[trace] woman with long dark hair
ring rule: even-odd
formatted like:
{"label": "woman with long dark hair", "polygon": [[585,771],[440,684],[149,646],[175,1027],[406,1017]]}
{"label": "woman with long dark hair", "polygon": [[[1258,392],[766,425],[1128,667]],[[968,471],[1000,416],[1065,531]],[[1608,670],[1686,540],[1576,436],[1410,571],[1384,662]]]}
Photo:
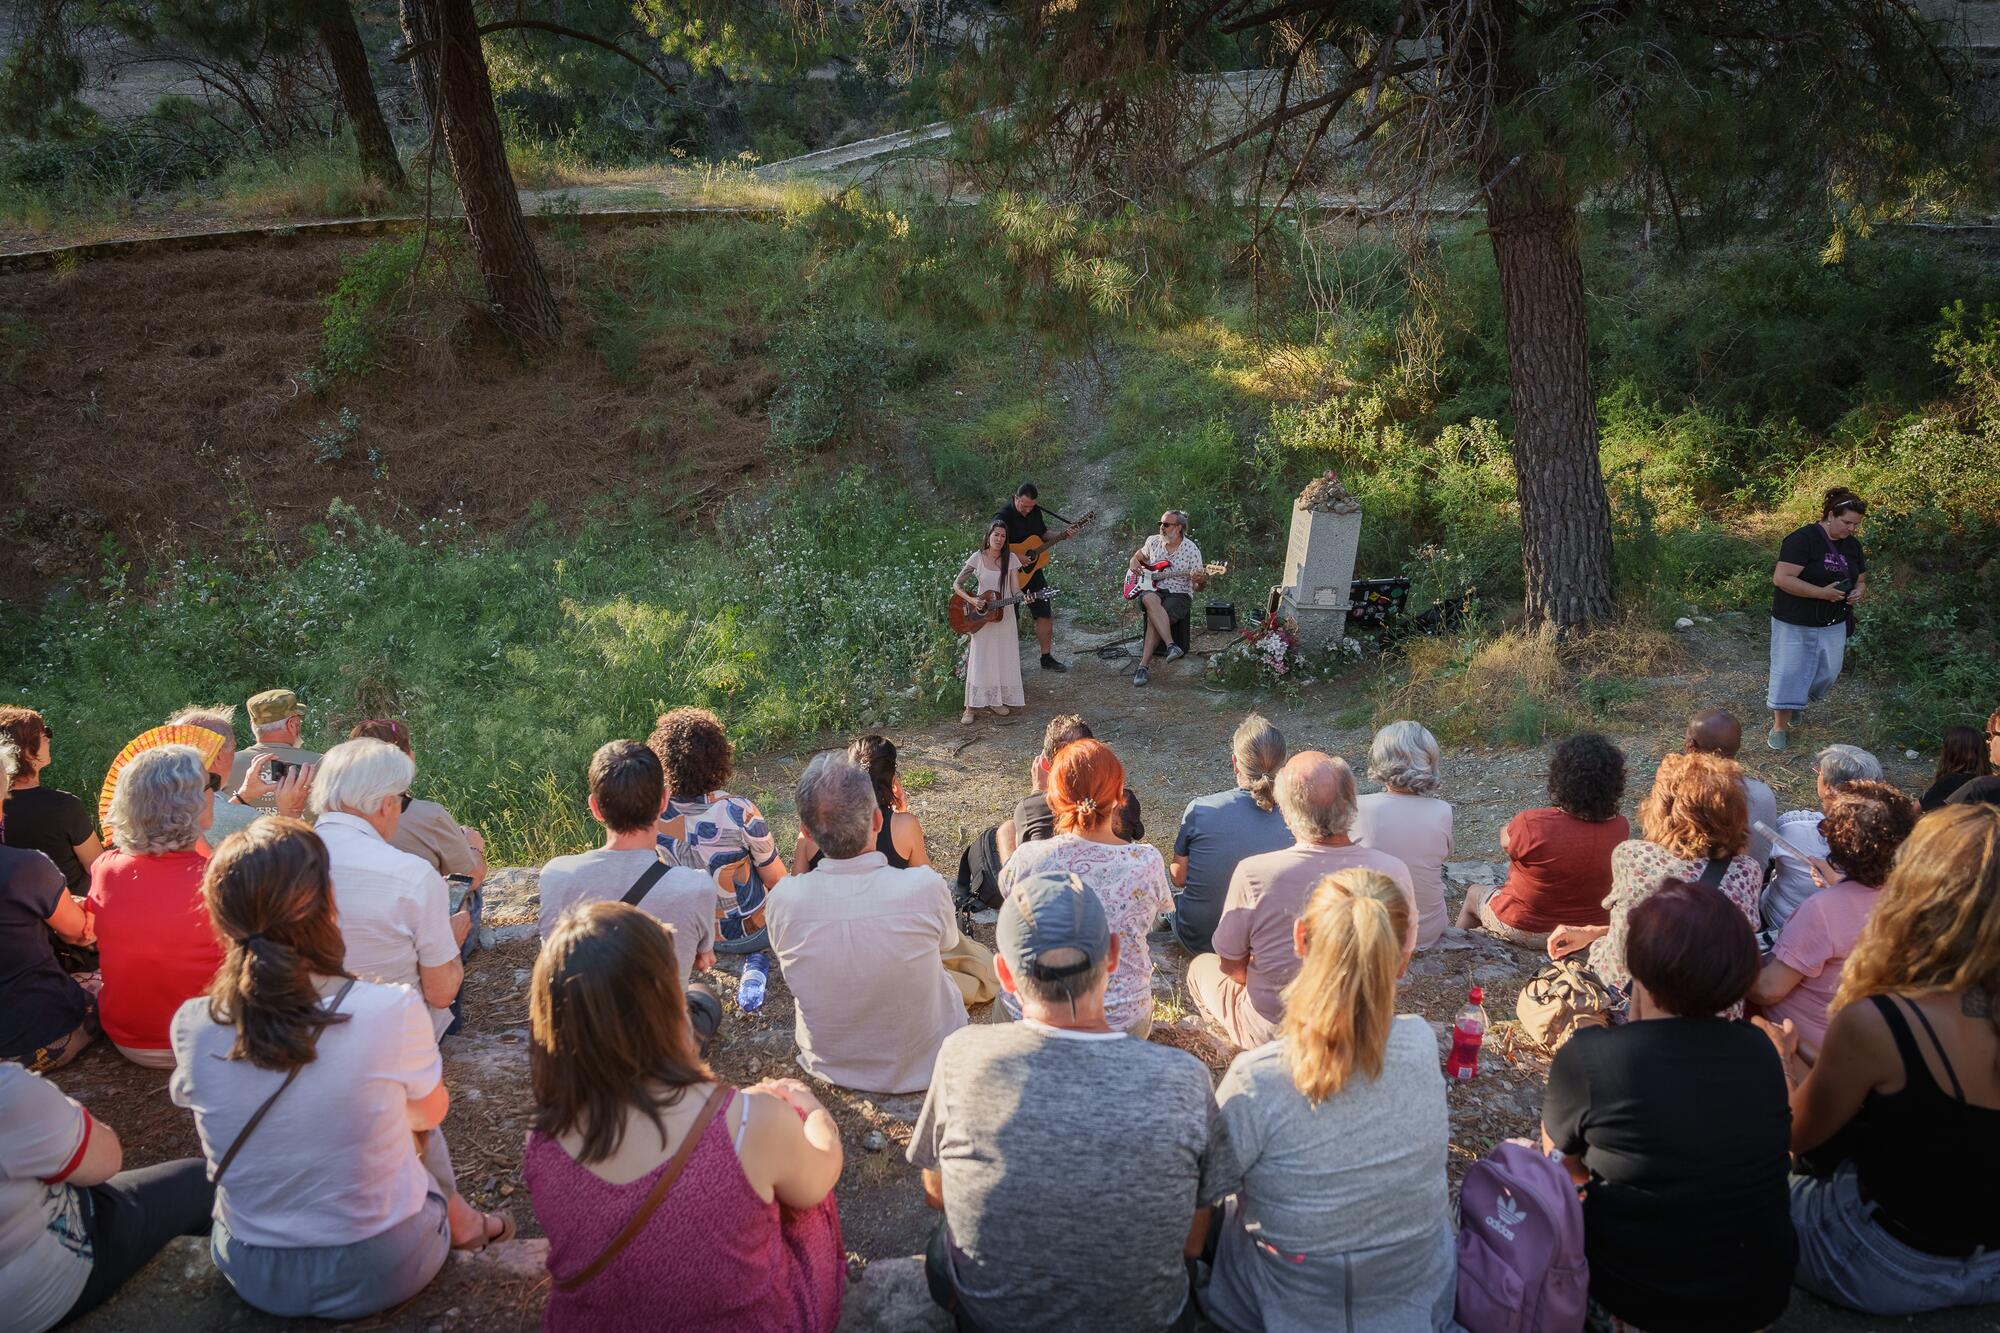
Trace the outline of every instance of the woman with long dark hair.
{"label": "woman with long dark hair", "polygon": [[[898,749],[894,743],[877,733],[857,737],[847,748],[847,757],[868,772],[884,822],[875,847],[891,867],[928,866],[929,860],[919,817],[912,813],[897,771]],[[791,863],[802,872],[815,869],[823,857],[811,833],[801,824]]]}
{"label": "woman with long dark hair", "polygon": [[272,815],[225,839],[207,865],[201,892],[225,956],[206,994],[182,1004],[170,1027],[176,1066],[168,1088],[175,1104],[191,1109],[216,1190],[211,1249],[216,1265],[246,1303],[275,1316],[357,1319],[408,1301],[436,1275],[451,1248],[476,1249],[514,1234],[512,1219],[476,1213],[456,1192],[438,1129],[449,1107],[429,1010],[416,990],[357,979],[347,972],[325,845],[303,822]]}
{"label": "woman with long dark hair", "polygon": [[1853,607],[1867,595],[1866,557],[1857,535],[1869,505],[1848,488],[1835,487],[1825,492],[1821,517],[1785,537],[1773,573],[1768,701],[1773,717],[1767,745],[1775,751],[1787,748],[1792,717],[1828,692],[1841,672],[1846,646],[1853,629]]}
{"label": "woman with long dark hair", "polygon": [[543,946],[530,985],[530,1073],[537,1115],[522,1167],[537,1216],[548,1236],[552,1287],[544,1314],[544,1329],[667,1328],[693,1333],[771,1329],[829,1333],[839,1321],[846,1266],[833,1187],[844,1163],[839,1128],[804,1083],[782,1079],[742,1092],[718,1081],[694,1048],[670,930],[623,903],[593,902],[566,913]]}
{"label": "woman with long dark hair", "polygon": [[[1966,783],[1991,774],[1988,739],[1977,726],[1956,725],[1945,730],[1933,782],[1920,799],[1920,809],[1926,813],[1941,807]],[[1996,712],[1988,727],[2000,726],[2000,710]]]}
{"label": "woman with long dark hair", "polygon": [[[976,709],[989,708],[998,717],[1024,705],[1015,607],[1003,607],[1000,618],[969,635],[962,723],[971,724]],[[977,608],[985,598],[1014,595],[1013,561],[1007,545],[1008,529],[997,519],[986,530],[979,549],[970,555],[951,583],[954,596]]]}

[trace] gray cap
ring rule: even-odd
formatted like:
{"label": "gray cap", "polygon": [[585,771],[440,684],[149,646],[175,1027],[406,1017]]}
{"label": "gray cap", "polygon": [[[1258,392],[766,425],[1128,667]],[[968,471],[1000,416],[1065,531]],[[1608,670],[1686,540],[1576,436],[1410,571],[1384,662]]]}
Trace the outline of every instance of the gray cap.
{"label": "gray cap", "polygon": [[[1044,871],[1020,879],[1000,910],[996,931],[997,948],[1017,976],[1032,970],[1042,976],[1063,976],[1085,971],[1102,963],[1109,955],[1110,931],[1105,911],[1097,895],[1072,873]],[[1050,969],[1039,967],[1039,959],[1054,950],[1077,949],[1084,954],[1084,962]]]}

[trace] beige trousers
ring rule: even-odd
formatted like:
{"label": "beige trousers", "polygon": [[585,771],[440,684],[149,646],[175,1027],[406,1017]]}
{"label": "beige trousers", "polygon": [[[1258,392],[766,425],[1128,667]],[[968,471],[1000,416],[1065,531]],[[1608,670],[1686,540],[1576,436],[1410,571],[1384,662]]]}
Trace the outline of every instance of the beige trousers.
{"label": "beige trousers", "polygon": [[943,964],[948,976],[960,990],[966,1007],[992,1002],[999,992],[993,951],[977,941],[961,934],[958,945],[943,953]]}
{"label": "beige trousers", "polygon": [[1268,1043],[1279,1035],[1278,1025],[1257,1012],[1244,985],[1223,973],[1219,957],[1211,952],[1196,956],[1189,965],[1186,982],[1198,1008],[1241,1049],[1251,1049]]}

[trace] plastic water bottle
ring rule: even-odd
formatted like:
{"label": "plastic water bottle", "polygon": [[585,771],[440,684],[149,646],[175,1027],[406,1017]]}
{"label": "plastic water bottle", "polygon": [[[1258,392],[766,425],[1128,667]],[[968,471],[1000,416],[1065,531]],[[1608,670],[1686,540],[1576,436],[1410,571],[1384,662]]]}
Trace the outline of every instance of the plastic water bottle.
{"label": "plastic water bottle", "polygon": [[737,999],[739,1009],[746,1013],[760,1009],[765,999],[769,965],[769,954],[761,951],[746,957],[738,988]]}
{"label": "plastic water bottle", "polygon": [[1475,986],[1470,991],[1467,1004],[1459,1011],[1453,1022],[1451,1047],[1445,1071],[1449,1080],[1461,1080],[1473,1078],[1477,1072],[1478,1056],[1489,1021],[1483,1005],[1483,990]]}

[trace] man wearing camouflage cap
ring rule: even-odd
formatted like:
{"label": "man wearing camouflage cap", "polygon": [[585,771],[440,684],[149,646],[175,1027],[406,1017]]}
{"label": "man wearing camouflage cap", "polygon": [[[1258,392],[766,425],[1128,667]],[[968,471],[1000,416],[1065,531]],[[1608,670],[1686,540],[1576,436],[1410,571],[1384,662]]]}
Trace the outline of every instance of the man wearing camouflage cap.
{"label": "man wearing camouflage cap", "polygon": [[[253,696],[247,702],[246,709],[256,742],[237,752],[229,781],[232,789],[241,790],[246,774],[254,767],[260,769],[270,761],[280,761],[287,765],[317,765],[322,757],[320,753],[301,748],[298,743],[302,733],[303,709],[295,692],[287,689],[273,689]],[[275,792],[268,792],[254,802],[260,809],[275,809]]]}

